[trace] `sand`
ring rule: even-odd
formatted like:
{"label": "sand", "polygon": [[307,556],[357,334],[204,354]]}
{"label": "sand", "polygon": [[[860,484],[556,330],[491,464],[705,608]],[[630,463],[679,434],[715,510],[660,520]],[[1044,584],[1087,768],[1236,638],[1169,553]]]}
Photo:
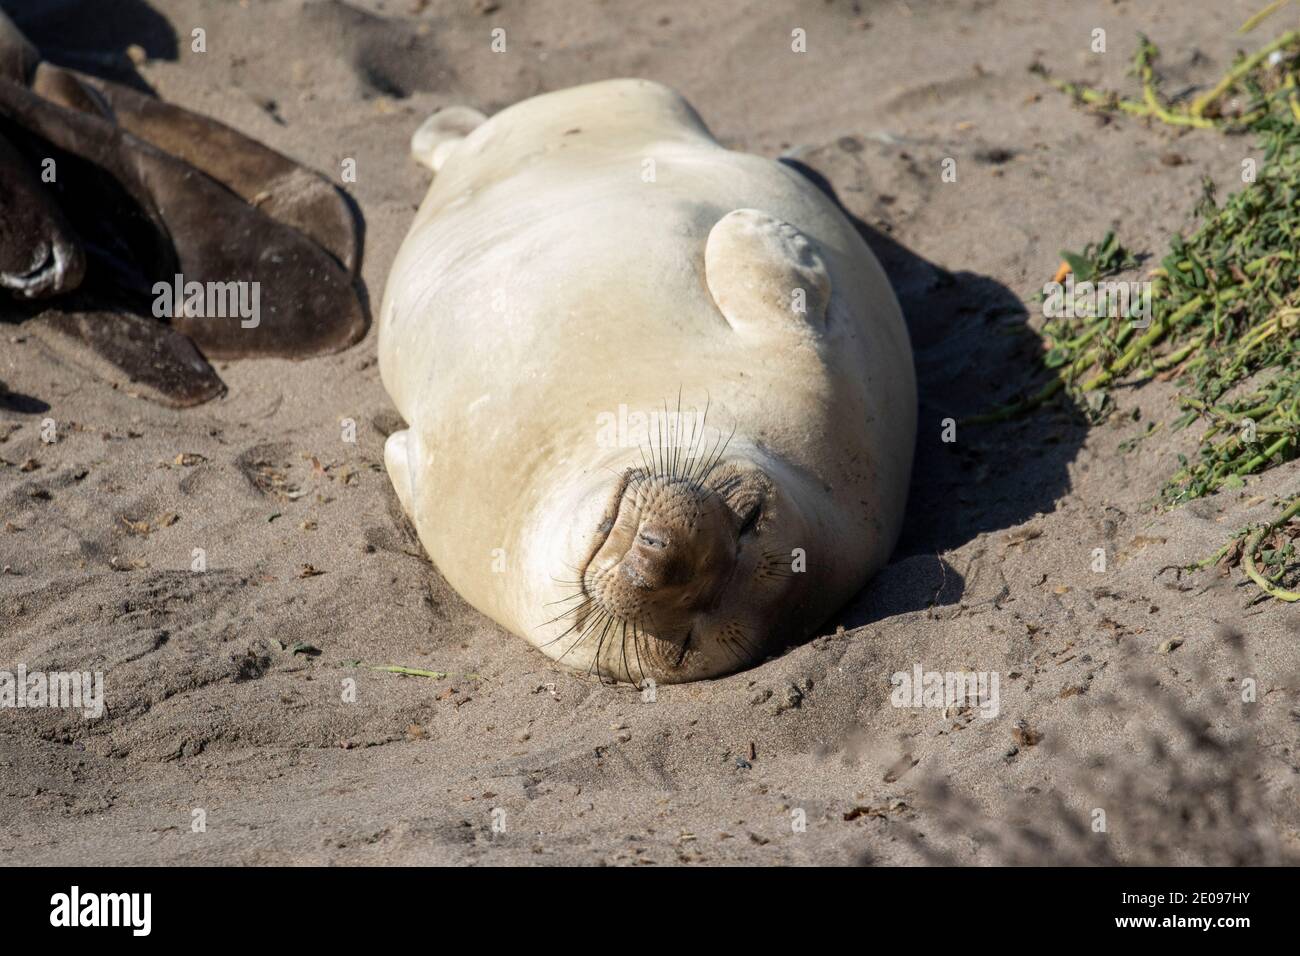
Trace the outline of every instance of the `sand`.
{"label": "sand", "polygon": [[[984,409],[1027,383],[1043,318],[1032,297],[1056,269],[1059,254],[1117,228],[1127,246],[1157,255],[1194,205],[1204,175],[1230,188],[1249,142],[1105,121],[1075,109],[1026,70],[1036,58],[1068,77],[1121,86],[1138,29],[1161,41],[1171,88],[1217,77],[1240,42],[1231,34],[1256,3],[1212,2],[1034,2],[743,3],[411,2],[407,0],[118,0],[110,17],[96,1],[1,2],[56,61],[139,78],[164,98],[217,117],[333,177],[353,158],[358,178],[347,186],[366,219],[364,278],[372,304],[429,178],[406,154],[410,132],[435,108],[464,103],[490,113],[534,93],[629,74],[676,85],[728,146],[799,161],[824,179],[869,233],[896,285],[911,327],[922,398],[917,461],[904,537],[890,565],[813,640],[727,679],[658,689],[653,699],[564,670],[472,610],[439,578],[401,515],[381,463],[384,435],[400,424],[377,376],[374,334],[346,353],[304,362],[246,361],[221,365],[229,396],[194,411],[171,411],[130,396],[52,356],[24,324],[0,325],[0,669],[103,671],[107,711],[96,721],[59,709],[0,710],[0,863],[776,864],[1294,862],[1300,857],[1296,704],[1300,614],[1244,585],[1241,571],[1180,573],[1297,486],[1296,462],[1168,514],[1148,508],[1176,453],[1193,447],[1196,435],[1162,429],[1132,453],[1118,446],[1173,410],[1170,384],[1118,391],[1119,412],[1097,427],[1059,409],[941,439],[942,421]],[[1000,675],[1000,712],[892,706],[890,674],[982,670]],[[444,678],[405,677],[356,664],[428,668]],[[1095,27],[1107,30],[1107,53],[1088,50]],[[808,53],[790,52],[793,28],[806,30]],[[507,52],[490,52],[492,28],[506,29]],[[191,52],[194,28],[206,30],[207,53]],[[941,181],[944,159],[956,159],[957,182]],[[58,442],[41,442],[45,418],[56,422]]]}

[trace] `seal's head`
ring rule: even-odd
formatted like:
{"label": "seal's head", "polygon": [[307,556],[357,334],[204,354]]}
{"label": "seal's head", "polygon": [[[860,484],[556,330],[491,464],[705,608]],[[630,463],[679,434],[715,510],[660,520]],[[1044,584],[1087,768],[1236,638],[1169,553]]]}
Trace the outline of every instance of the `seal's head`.
{"label": "seal's head", "polygon": [[585,544],[565,612],[558,618],[565,628],[542,647],[554,656],[621,681],[675,683],[720,675],[758,662],[802,615],[806,578],[801,546],[807,542],[806,525],[794,493],[800,482],[768,462],[742,455],[644,465],[626,469],[613,484],[594,493],[575,517],[577,538]]}

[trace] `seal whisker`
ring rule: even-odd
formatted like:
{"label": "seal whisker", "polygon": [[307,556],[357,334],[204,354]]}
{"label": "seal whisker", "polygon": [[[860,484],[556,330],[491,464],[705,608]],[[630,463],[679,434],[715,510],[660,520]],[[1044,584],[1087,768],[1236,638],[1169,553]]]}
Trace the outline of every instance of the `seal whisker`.
{"label": "seal whisker", "polygon": [[635,620],[632,622],[633,628],[633,647],[640,677],[638,682],[638,686],[644,685],[645,680],[645,673],[641,662],[639,650],[640,634],[638,624]]}
{"label": "seal whisker", "polygon": [[665,399],[664,404],[664,427],[666,432],[665,459],[665,470],[670,480],[676,480],[674,439],[673,435],[674,429],[673,420],[670,416],[669,409]]}
{"label": "seal whisker", "polygon": [[720,637],[719,642],[724,649],[743,666],[744,660],[741,654],[736,648],[732,646],[732,641],[726,637]]}
{"label": "seal whisker", "polygon": [[758,648],[751,643],[745,633],[745,626],[739,621],[733,621],[732,625],[733,630],[731,634],[731,639],[749,655],[752,660],[760,660],[762,655],[759,652]]}
{"label": "seal whisker", "polygon": [[665,463],[669,479],[673,481],[676,477],[675,466],[675,454],[674,421],[670,414],[665,398],[664,403],[664,425],[667,436],[667,443],[665,447]]}
{"label": "seal whisker", "polygon": [[706,390],[706,404],[703,413],[700,418],[699,432],[696,438],[696,443],[692,448],[693,453],[698,452],[699,442],[702,442],[706,433],[709,412],[711,408],[711,396]]}
{"label": "seal whisker", "polygon": [[663,403],[663,422],[666,433],[665,458],[665,470],[669,479],[674,480],[676,476],[675,471],[675,454],[673,432],[673,422],[669,412],[669,408],[665,399]]}
{"label": "seal whisker", "polygon": [[601,630],[596,649],[588,669],[589,676],[594,671],[597,675],[599,680],[604,683],[604,669],[600,665],[603,648],[610,629],[614,622],[613,617],[606,612],[604,625]]}
{"label": "seal whisker", "polygon": [[734,638],[727,637],[719,639],[720,646],[724,647],[734,656],[738,659],[743,661],[749,652],[741,643]]}
{"label": "seal whisker", "polygon": [[738,426],[738,421],[735,421],[727,438],[722,444],[708,470],[711,471],[719,464],[725,455],[736,433]]}
{"label": "seal whisker", "polygon": [[[538,647],[546,647],[563,639],[576,630],[582,629],[585,631],[586,627],[590,621],[590,618],[580,618],[559,635],[552,639],[543,643]],[[579,642],[584,634],[580,634],[579,640],[574,643],[569,650]]]}
{"label": "seal whisker", "polygon": [[548,605],[558,603],[572,599],[579,594],[583,593],[582,589],[586,583],[581,579],[565,580],[552,577],[554,583],[563,587],[569,587],[577,589],[575,593],[566,598],[551,602],[547,602]]}
{"label": "seal whisker", "polygon": [[588,598],[588,600],[565,611],[553,618],[543,623],[540,627],[547,627],[571,615],[580,614],[594,603],[594,599]]}
{"label": "seal whisker", "polygon": [[707,438],[707,427],[708,415],[711,408],[711,396],[706,391],[706,403],[704,411],[699,421],[699,427],[697,432],[693,431],[693,440],[688,459],[691,464],[690,476],[693,482],[698,483],[705,477],[699,470],[702,464],[700,460],[700,452],[704,442]]}
{"label": "seal whisker", "polygon": [[733,427],[729,436],[724,440],[720,428],[717,432],[717,437],[712,448],[701,464],[699,482],[703,483],[721,461],[731,440],[735,433],[738,423],[733,423]]}
{"label": "seal whisker", "polygon": [[545,628],[557,623],[574,615],[575,620],[581,620],[584,612],[589,611],[593,602],[589,601],[570,609],[543,623],[540,627]]}
{"label": "seal whisker", "polygon": [[[638,443],[638,451],[641,457],[643,465],[643,470],[645,475],[653,474],[653,469],[651,463],[653,459],[653,447],[649,442],[648,429],[647,432],[647,443],[646,448],[650,449],[650,459],[647,461],[646,449],[643,449]],[[638,475],[636,480],[638,484],[643,477]]]}
{"label": "seal whisker", "polygon": [[624,673],[628,682],[631,683],[632,679],[628,666],[627,657],[627,620],[621,621],[621,641],[622,663]]}
{"label": "seal whisker", "polygon": [[[656,461],[656,465],[655,474],[661,474],[666,470],[665,463],[666,463],[663,431],[664,421],[664,417],[658,417],[656,424],[656,430],[658,437],[658,447],[657,451],[660,460]],[[666,415],[666,401],[665,403],[665,417]]]}
{"label": "seal whisker", "polygon": [[555,659],[560,661],[590,636],[600,624],[602,616],[608,617],[603,608],[598,608],[598,614],[584,621],[578,637],[566,650]]}
{"label": "seal whisker", "polygon": [[682,385],[679,386],[675,416],[671,423],[674,431],[673,444],[673,461],[674,475],[678,475],[678,466],[681,454],[682,436],[681,404],[682,398]]}
{"label": "seal whisker", "polygon": [[693,636],[694,629],[693,626],[687,630],[686,637],[682,644],[674,666],[680,667],[685,658],[686,654],[690,647]]}

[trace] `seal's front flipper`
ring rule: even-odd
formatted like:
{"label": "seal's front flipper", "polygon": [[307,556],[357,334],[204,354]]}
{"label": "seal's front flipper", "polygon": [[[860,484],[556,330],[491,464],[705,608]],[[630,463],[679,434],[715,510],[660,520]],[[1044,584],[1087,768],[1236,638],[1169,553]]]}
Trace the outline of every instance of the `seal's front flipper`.
{"label": "seal's front flipper", "polygon": [[412,136],[411,152],[416,161],[436,172],[440,170],[450,155],[465,137],[487,120],[483,113],[468,107],[458,106],[440,110],[425,120]]}
{"label": "seal's front flipper", "polygon": [[412,476],[411,467],[412,463],[411,452],[412,433],[409,428],[391,433],[385,442],[385,466],[405,514],[414,523]]}
{"label": "seal's front flipper", "polygon": [[79,312],[48,311],[24,325],[55,357],[128,393],[174,408],[192,407],[218,397],[226,391],[224,383],[187,337],[157,321],[122,312],[97,311]]}
{"label": "seal's front flipper", "polygon": [[793,225],[755,209],[738,209],[727,214],[710,230],[705,249],[706,282],[715,303],[727,322],[738,332],[759,334],[824,328],[832,288],[825,262],[813,242]]}

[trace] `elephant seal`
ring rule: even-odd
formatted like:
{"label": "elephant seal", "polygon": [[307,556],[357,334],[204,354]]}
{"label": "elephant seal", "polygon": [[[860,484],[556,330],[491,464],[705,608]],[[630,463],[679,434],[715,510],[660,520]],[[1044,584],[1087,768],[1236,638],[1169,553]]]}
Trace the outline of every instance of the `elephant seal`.
{"label": "elephant seal", "polygon": [[818,188],[784,164],[722,148],[682,96],[652,81],[614,80],[536,96],[483,121],[463,110],[433,116],[414,136],[413,150],[437,175],[392,266],[378,322],[382,382],[410,426],[386,439],[385,462],[399,499],[433,562],[468,603],[557,660],[620,681],[680,682],[717,676],[757,662],[779,643],[807,636],[848,600],[886,560],[900,531],[914,446],[916,395],[910,347],[901,311],[883,270],[850,222]]}

